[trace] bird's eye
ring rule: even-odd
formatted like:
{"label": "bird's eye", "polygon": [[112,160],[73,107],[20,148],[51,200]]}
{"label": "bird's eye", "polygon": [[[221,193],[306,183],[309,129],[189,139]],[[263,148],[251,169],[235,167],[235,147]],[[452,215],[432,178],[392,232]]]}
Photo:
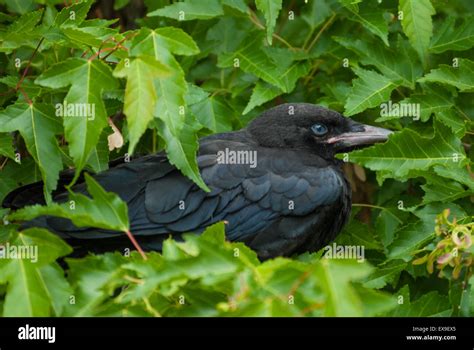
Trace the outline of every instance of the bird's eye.
{"label": "bird's eye", "polygon": [[319,124],[314,124],[311,128],[311,129],[315,135],[320,136],[321,136],[325,135],[328,131],[328,129],[326,125],[317,123]]}

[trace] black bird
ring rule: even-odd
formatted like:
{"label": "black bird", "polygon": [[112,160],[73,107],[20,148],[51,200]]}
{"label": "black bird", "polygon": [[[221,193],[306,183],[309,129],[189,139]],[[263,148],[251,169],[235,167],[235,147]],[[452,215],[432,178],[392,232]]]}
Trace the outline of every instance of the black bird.
{"label": "black bird", "polygon": [[[197,159],[202,177],[211,190],[207,194],[171,165],[163,153],[141,157],[129,162],[113,164],[109,170],[94,176],[106,190],[115,192],[128,204],[131,231],[144,250],[160,250],[163,240],[170,235],[178,239],[186,232],[201,232],[208,226],[222,220],[226,221],[226,238],[231,241],[242,241],[256,251],[261,259],[318,250],[334,239],[347,221],[351,211],[351,188],[341,169],[342,161],[335,159],[335,154],[386,140],[391,131],[358,123],[335,112],[319,106],[304,103],[282,104],[265,112],[240,131],[212,135],[201,139]],[[123,233],[91,228],[77,228],[69,220],[52,217],[41,217],[28,224],[47,228],[69,241],[76,249],[97,252],[121,249],[132,246]],[[36,203],[42,203],[42,184],[37,183],[15,190],[6,199],[3,206],[15,209]],[[60,202],[67,200],[67,191],[59,189],[54,194],[54,200]],[[77,192],[87,193],[84,183],[78,183],[72,189]],[[61,184],[67,184],[72,175],[65,173],[61,179]]]}

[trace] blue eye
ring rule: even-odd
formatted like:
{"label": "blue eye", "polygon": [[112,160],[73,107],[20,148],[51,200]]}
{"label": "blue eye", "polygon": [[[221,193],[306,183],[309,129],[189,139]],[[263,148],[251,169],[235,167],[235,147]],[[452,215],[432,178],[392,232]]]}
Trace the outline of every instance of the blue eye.
{"label": "blue eye", "polygon": [[323,136],[324,135],[328,132],[328,128],[323,124],[314,124],[311,128],[311,129],[315,135],[319,136]]}

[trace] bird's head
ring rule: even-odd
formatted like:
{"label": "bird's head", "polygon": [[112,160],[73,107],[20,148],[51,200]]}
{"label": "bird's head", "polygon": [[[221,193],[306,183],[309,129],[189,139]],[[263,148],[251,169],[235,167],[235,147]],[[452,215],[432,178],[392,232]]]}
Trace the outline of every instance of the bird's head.
{"label": "bird's head", "polygon": [[277,148],[309,149],[315,151],[324,156],[332,157],[335,153],[341,153],[385,141],[392,132],[386,129],[365,125],[344,117],[339,113],[316,105],[305,103],[288,103],[269,109],[249,124],[248,130],[261,146]]}

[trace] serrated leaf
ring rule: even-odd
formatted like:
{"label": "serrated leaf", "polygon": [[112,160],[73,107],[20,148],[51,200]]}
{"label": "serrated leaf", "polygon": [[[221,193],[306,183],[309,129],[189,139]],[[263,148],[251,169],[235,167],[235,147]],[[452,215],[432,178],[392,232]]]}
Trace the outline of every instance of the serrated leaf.
{"label": "serrated leaf", "polygon": [[441,177],[431,174],[422,174],[426,181],[426,183],[420,187],[424,190],[425,194],[423,198],[422,204],[426,204],[434,202],[442,202],[447,203],[455,201],[457,199],[474,194],[472,190],[467,192],[464,187],[458,183],[454,181]]}
{"label": "serrated leaf", "polygon": [[412,94],[409,98],[402,100],[401,103],[416,104],[420,106],[420,120],[425,122],[429,119],[432,114],[437,113],[451,109],[453,106],[453,102],[448,99],[442,100],[437,95],[431,94]]}
{"label": "serrated leaf", "polygon": [[[71,253],[72,249],[58,237],[43,229],[32,228],[14,234],[3,250],[3,254],[12,254],[15,246],[17,253],[21,247],[24,255],[26,250],[29,255],[16,258],[1,259],[0,266],[0,280],[8,283],[7,293],[3,307],[3,317],[18,317],[49,316],[54,315],[53,311],[59,312],[68,300],[64,292],[68,290],[68,285],[63,276],[54,276],[54,283],[49,283],[57,268],[55,264],[51,265],[58,257]],[[57,297],[66,297],[63,299],[54,299]],[[57,288],[53,291],[49,288]],[[47,250],[43,249],[47,245]]]}
{"label": "serrated leaf", "polygon": [[247,105],[242,113],[244,115],[246,114],[256,107],[261,105],[269,101],[282,94],[284,92],[277,87],[264,82],[258,81],[254,88],[250,99]]}
{"label": "serrated leaf", "polygon": [[124,111],[126,116],[129,133],[129,141],[130,141],[128,153],[133,154],[136,145],[147,128],[149,123],[153,120],[153,113],[157,99],[157,95],[154,82],[156,78],[169,75],[169,69],[152,56],[140,56],[135,58],[126,66],[123,62],[116,67],[114,74],[117,77],[127,77],[127,82],[125,90]]}
{"label": "serrated leaf", "polygon": [[41,172],[44,183],[44,195],[48,202],[51,200],[50,194],[56,187],[59,176],[59,173],[62,169],[62,162],[59,147],[55,135],[62,131],[60,120],[55,114],[54,108],[50,105],[42,104],[32,104],[18,103],[9,106],[4,110],[0,112],[0,132],[10,132],[18,130],[25,141],[28,151],[38,165]]}
{"label": "serrated leaf", "polygon": [[158,132],[165,141],[167,154],[170,161],[174,165],[203,189],[207,190],[207,187],[201,178],[195,157],[198,148],[197,139],[195,134],[196,130],[191,126],[185,124],[185,96],[187,92],[187,86],[182,68],[167,48],[160,44],[159,36],[154,31],[143,29],[134,39],[131,51],[132,55],[148,55],[153,56],[165,64],[170,68],[170,75],[166,77],[158,77],[154,82],[155,87],[158,98],[153,114]]}
{"label": "serrated leaf", "polygon": [[92,169],[94,173],[99,173],[108,169],[109,157],[109,151],[107,135],[108,134],[107,129],[104,129],[95,148],[93,149],[89,158],[87,162],[87,167],[88,165]]}
{"label": "serrated leaf", "polygon": [[441,166],[435,166],[433,169],[436,174],[443,177],[447,179],[452,179],[458,182],[467,186],[471,190],[469,191],[474,191],[474,175],[468,171],[466,167],[455,169],[453,169]]}
{"label": "serrated leaf", "polygon": [[218,66],[223,67],[232,67],[237,60],[239,67],[235,67],[234,69],[241,69],[247,73],[251,73],[269,83],[280,88],[285,91],[286,89],[285,85],[278,77],[278,68],[262,49],[261,41],[262,37],[255,33],[245,39],[241,45],[234,53],[224,53],[218,56]]}
{"label": "serrated leaf", "polygon": [[73,4],[70,6],[65,7],[57,14],[53,26],[61,26],[65,27],[69,26],[73,26],[77,27],[85,20],[92,4],[93,0],[85,0],[78,3]]}
{"label": "serrated leaf", "polygon": [[472,16],[463,20],[462,24],[456,27],[456,18],[452,17],[447,17],[443,22],[440,28],[435,33],[431,42],[430,51],[434,53],[441,53],[448,50],[457,51],[462,51],[470,49],[474,46],[474,19]]}
{"label": "serrated leaf", "polygon": [[196,103],[191,105],[190,108],[192,112],[196,117],[198,122],[210,130],[216,133],[226,132],[232,130],[232,118],[233,112],[227,104],[225,100],[216,96],[210,96],[212,97],[207,97]]}
{"label": "serrated leaf", "polygon": [[246,4],[244,0],[222,0],[222,4],[228,6],[241,12],[247,14],[248,10],[248,6]]}
{"label": "serrated leaf", "polygon": [[417,170],[426,170],[435,165],[443,165],[456,168],[462,166],[466,161],[466,157],[460,141],[447,127],[436,121],[433,137],[423,137],[414,131],[406,128],[400,132],[391,136],[388,142],[365,149],[350,153],[349,159],[357,163],[365,166],[373,170],[386,172],[384,177],[391,177],[399,179],[405,179],[410,176],[410,171]]}
{"label": "serrated leaf", "polygon": [[67,40],[81,48],[84,47],[98,47],[102,44],[102,40],[93,34],[88,33],[87,31],[82,28],[72,27],[61,28],[61,31],[65,36]]}
{"label": "serrated leaf", "polygon": [[466,120],[462,117],[458,111],[453,109],[445,110],[436,112],[436,119],[441,122],[445,125],[449,127],[458,137],[462,138],[466,132]]}
{"label": "serrated leaf", "polygon": [[272,37],[276,23],[277,18],[282,7],[282,0],[255,0],[256,8],[263,13],[266,21],[266,26],[267,40],[271,46],[272,43]]}
{"label": "serrated leaf", "polygon": [[399,305],[387,315],[394,317],[430,317],[443,316],[445,317],[450,315],[451,307],[448,297],[440,295],[436,290],[423,295],[414,301],[410,301],[407,285],[406,292],[403,294],[404,298],[404,303]]}
{"label": "serrated leaf", "polygon": [[187,1],[174,3],[165,7],[158,9],[147,14],[147,16],[159,16],[171,18],[178,20],[185,21],[197,19],[204,20],[210,19],[224,14],[221,3],[217,0],[208,0],[205,2],[198,0],[185,0]]}
{"label": "serrated leaf", "polygon": [[413,259],[415,252],[429,242],[435,237],[434,228],[436,215],[440,213],[445,209],[449,208],[454,215],[459,219],[465,216],[465,212],[456,205],[451,203],[435,203],[429,204],[413,212],[419,219],[400,228],[395,234],[396,236],[393,242],[388,248],[388,257],[391,259],[401,259],[405,261],[409,261]]}
{"label": "serrated leaf", "polygon": [[93,227],[110,230],[126,232],[129,228],[128,209],[127,204],[121,200],[119,196],[112,192],[107,192],[89,175],[85,173],[85,178],[88,192],[92,197],[92,199],[85,195],[78,193],[70,193],[69,199],[75,203],[73,207],[69,202],[61,204],[54,203],[47,206],[34,205],[20,209],[9,215],[9,219],[14,220],[31,220],[40,216],[47,215],[70,219],[77,227]]}
{"label": "serrated leaf", "polygon": [[35,27],[40,20],[43,14],[43,9],[41,9],[36,11],[23,14],[8,27],[7,34],[15,34],[20,35],[31,32]]}
{"label": "serrated leaf", "polygon": [[[70,115],[63,117],[63,121],[65,130],[65,136],[69,144],[69,153],[73,159],[76,167],[76,179],[87,162],[93,149],[97,144],[100,135],[103,129],[107,124],[107,116],[105,106],[102,97],[103,90],[114,90],[117,86],[117,81],[112,75],[112,71],[106,64],[101,61],[97,60],[92,61],[78,58],[72,58],[56,64],[42,74],[36,79],[35,83],[55,89],[71,86],[65,98],[66,105],[81,106],[88,108],[90,112],[94,109],[94,116],[92,113],[82,113],[78,108]],[[79,116],[76,112],[81,112]]]}
{"label": "serrated leaf", "polygon": [[13,24],[9,25],[6,31],[1,33],[0,39],[0,52],[5,52],[9,53],[14,50],[24,45],[26,46],[35,47],[38,43],[40,33],[36,28],[37,23],[39,22],[43,14],[43,9],[41,9],[36,11],[24,14],[17,19]]}
{"label": "serrated leaf", "polygon": [[[346,38],[336,38],[337,42],[347,48],[357,53],[360,57],[360,62],[365,65],[374,65],[385,76],[390,79],[395,83],[409,87],[413,89],[418,78],[422,75],[423,71],[419,60],[409,54],[403,55],[392,49],[364,40],[353,40]],[[399,43],[399,50],[406,50],[406,46],[400,38]]]}
{"label": "serrated leaf", "polygon": [[474,92],[474,62],[470,60],[461,58],[458,62],[458,66],[456,67],[451,66],[447,65],[440,65],[438,69],[433,69],[426,75],[422,78],[417,81],[421,82],[432,82],[451,85],[457,87],[460,91],[465,92]]}
{"label": "serrated leaf", "polygon": [[402,260],[390,260],[382,265],[377,266],[377,269],[372,272],[364,281],[363,285],[368,288],[372,288],[379,289],[384,287],[388,284],[394,284],[394,281],[397,281],[400,274],[406,267],[407,263]]}
{"label": "serrated leaf", "polygon": [[379,105],[383,102],[385,102],[390,99],[391,92],[397,87],[392,80],[378,73],[360,68],[354,68],[354,72],[358,75],[357,79],[353,80],[353,86],[351,92],[348,97],[344,107],[346,116],[350,116],[361,112],[365,110]]}
{"label": "serrated leaf", "polygon": [[343,230],[337,238],[336,243],[340,245],[355,245],[362,246],[366,249],[373,249],[378,250],[382,249],[381,243],[374,237],[374,233],[369,226],[357,220],[353,219],[349,223]]}
{"label": "serrated leaf", "polygon": [[181,55],[194,55],[199,53],[199,49],[193,38],[186,33],[182,29],[174,27],[161,27],[163,28],[158,28],[154,31],[157,35],[158,45],[162,45],[174,54]]}
{"label": "serrated leaf", "polygon": [[[388,25],[383,16],[383,14],[375,3],[376,2],[368,2],[366,1],[358,6],[358,12],[357,9],[357,5],[346,6],[350,13],[349,19],[360,23],[367,29],[371,32],[377,36],[383,41],[386,46],[389,46],[388,39]],[[350,0],[343,0],[348,2],[352,0]]]}
{"label": "serrated leaf", "polygon": [[427,57],[426,56],[433,30],[432,19],[431,17],[435,14],[435,10],[429,0],[400,0],[399,5],[399,11],[402,11],[403,15],[401,22],[404,31],[413,47],[415,48],[421,58],[422,62],[426,62]]}
{"label": "serrated leaf", "polygon": [[171,163],[181,170],[184,175],[185,175],[197,184],[203,189],[207,191],[208,189],[207,185],[205,184],[200,175],[196,159],[196,155],[198,147],[198,142],[196,134],[196,130],[191,127],[188,123],[185,123],[177,135],[169,128],[168,124],[157,118],[156,120],[158,133],[164,140],[166,144],[166,152]]}

